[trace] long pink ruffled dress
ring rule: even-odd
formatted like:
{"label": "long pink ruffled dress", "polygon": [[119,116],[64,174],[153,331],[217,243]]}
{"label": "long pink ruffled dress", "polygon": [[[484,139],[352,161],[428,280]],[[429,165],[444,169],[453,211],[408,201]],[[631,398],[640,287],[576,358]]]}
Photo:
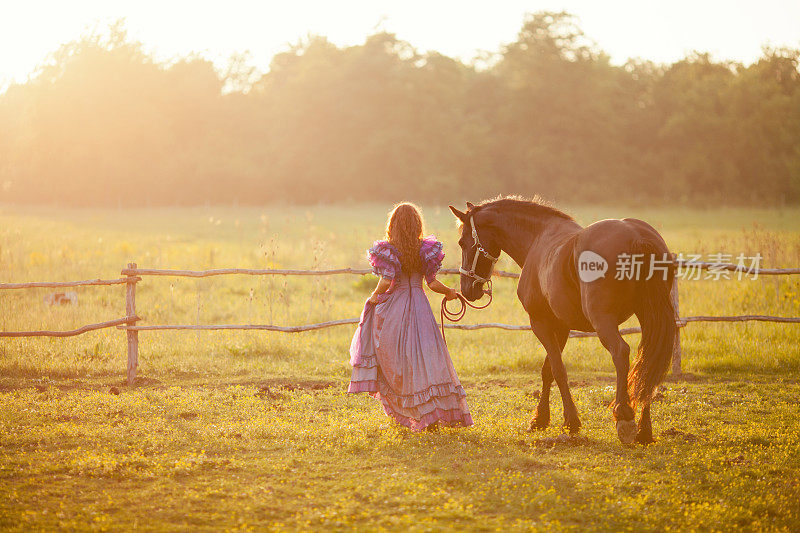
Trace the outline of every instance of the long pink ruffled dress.
{"label": "long pink ruffled dress", "polygon": [[422,240],[420,252],[425,272],[406,274],[401,271],[399,252],[386,241],[376,241],[368,254],[374,273],[392,281],[392,286],[377,304],[366,303],[350,347],[352,372],[348,393],[368,392],[380,401],[386,413],[398,423],[417,432],[434,423],[451,426],[471,426],[473,422],[467,405],[465,391],[458,378],[449,354],[422,286],[423,277],[432,282],[441,266],[443,257],[442,244],[432,237]]}

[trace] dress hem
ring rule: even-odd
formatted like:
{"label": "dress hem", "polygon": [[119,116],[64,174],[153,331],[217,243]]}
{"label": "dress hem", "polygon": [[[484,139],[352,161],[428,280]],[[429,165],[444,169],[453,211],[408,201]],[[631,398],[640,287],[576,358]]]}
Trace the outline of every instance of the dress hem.
{"label": "dress hem", "polygon": [[[414,408],[426,403],[430,402],[433,398],[451,396],[456,396],[460,398],[466,398],[466,392],[461,384],[447,383],[430,385],[427,389],[414,393],[405,395],[396,393],[391,391],[392,398],[399,403],[402,408]],[[378,384],[377,380],[351,381],[347,392],[379,392]]]}
{"label": "dress hem", "polygon": [[414,431],[420,431],[437,422],[450,427],[467,427],[475,425],[470,413],[457,408],[451,409],[436,408],[432,411],[422,416],[419,420],[403,415],[391,407],[378,389],[378,380],[367,380],[356,382],[350,382],[347,393],[360,393],[365,392],[380,400],[385,413],[399,424]]}

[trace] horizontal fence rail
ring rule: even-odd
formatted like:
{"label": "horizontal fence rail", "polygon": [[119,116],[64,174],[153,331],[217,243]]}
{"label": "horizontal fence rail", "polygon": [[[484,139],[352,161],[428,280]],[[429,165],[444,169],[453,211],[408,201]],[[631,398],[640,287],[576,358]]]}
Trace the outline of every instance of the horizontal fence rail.
{"label": "horizontal fence rail", "polygon": [[[197,331],[240,330],[270,331],[292,333],[319,330],[336,326],[357,324],[360,319],[352,318],[296,326],[258,325],[136,325],[141,319],[135,312],[135,289],[142,276],[165,276],[199,278],[222,275],[233,275],[325,276],[346,274],[359,275],[371,274],[373,270],[349,268],[322,270],[257,269],[235,268],[204,270],[141,269],[133,262],[121,271],[122,278],[56,282],[0,283],[0,289],[61,288],[69,287],[126,285],[126,317],[82,326],[76,329],[64,331],[12,331],[0,332],[0,337],[70,337],[96,330],[115,327],[126,332],[128,344],[128,381],[130,385],[134,382],[138,365],[138,331],[193,330]],[[783,323],[800,323],[800,317],[784,317],[765,315],[703,316],[679,317],[678,306],[677,283],[674,282],[671,299],[676,312],[676,324],[681,328],[692,322],[744,322],[753,321]],[[745,274],[764,275],[791,275],[800,274],[800,268],[779,268],[769,269],[748,267],[729,263],[716,263],[676,260],[672,263],[681,268],[736,272]],[[530,326],[499,323],[480,323],[476,324],[445,324],[445,328],[461,330],[475,330],[491,328],[515,331],[531,330]],[[676,334],[676,348],[673,355],[673,372],[680,373],[680,334]],[[493,277],[516,279],[520,277],[518,273],[494,270]],[[574,338],[597,337],[595,332],[570,331],[569,337]],[[638,326],[619,330],[623,336],[642,332]],[[440,269],[441,274],[459,274],[458,268]]]}
{"label": "horizontal fence rail", "polygon": [[[259,330],[292,333],[318,330],[336,326],[358,324],[359,318],[344,319],[296,326],[254,325],[239,324],[227,325],[184,325],[178,324],[162,325],[130,326],[126,324],[142,320],[137,315],[110,321],[86,325],[73,330],[61,331],[51,331],[45,330],[16,332],[10,331],[0,332],[0,337],[66,337],[79,335],[90,331],[114,327],[120,330],[140,331],[191,330],[200,331],[229,330]],[[800,323],[800,318],[763,315],[742,315],[738,316],[698,316],[682,317],[675,322],[680,328],[691,322],[738,322],[755,321],[785,323]],[[516,325],[500,323],[478,323],[476,324],[445,324],[444,328],[460,330],[500,329],[514,331],[531,331],[530,325]],[[570,331],[570,338],[597,337],[595,332]],[[640,333],[641,329],[637,327],[620,329],[622,335]]]}
{"label": "horizontal fence rail", "polygon": [[[200,271],[165,269],[140,269],[122,269],[122,275],[138,276],[164,276],[200,278],[221,275],[239,274],[246,275],[320,276],[348,274],[365,275],[374,273],[372,269],[358,269],[350,268],[323,270],[295,270],[273,269],[251,269],[235,268],[204,270]],[[503,271],[494,271],[492,276],[507,278],[518,278],[520,274]],[[452,268],[448,269],[439,269],[440,274],[460,274],[458,269]]]}
{"label": "horizontal fence rail", "polygon": [[[200,278],[213,276],[237,274],[244,275],[320,276],[348,274],[365,275],[374,273],[371,269],[359,269],[351,268],[320,270],[257,269],[232,268],[207,270],[141,269],[123,269],[121,274],[128,276],[163,276]],[[752,268],[733,264],[684,261],[676,261],[672,263],[679,267],[708,270],[720,270],[750,274],[765,275],[791,275],[800,274],[800,268],[777,268],[773,269],[759,268]],[[493,277],[510,278],[514,279],[519,278],[519,273],[495,270],[492,274]],[[439,272],[443,274],[460,274],[459,270],[455,268],[442,268]]]}
{"label": "horizontal fence rail", "polygon": [[[169,325],[158,325],[132,326],[118,325],[117,329],[134,331],[197,330],[261,330],[285,332],[291,333],[316,330],[343,325],[359,324],[359,318],[346,319],[294,326],[256,325],[213,325],[183,325],[179,324]],[[738,322],[755,321],[789,323],[800,323],[800,318],[763,315],[743,315],[739,316],[698,316],[682,317],[676,320],[676,324],[680,327],[684,327],[691,322]],[[528,325],[516,325],[499,323],[453,324],[447,324],[443,326],[448,329],[465,330],[474,330],[494,328],[515,331],[528,331],[532,328]],[[570,338],[597,337],[597,332],[590,332],[570,331]],[[623,335],[642,332],[639,326],[620,330]]]}
{"label": "horizontal fence rail", "polygon": [[800,317],[785,317],[765,315],[736,315],[732,316],[697,316],[680,318],[680,320],[687,323],[690,322],[738,322],[757,321],[766,322],[789,323],[800,323]]}
{"label": "horizontal fence rail", "polygon": [[125,324],[131,324],[142,319],[136,316],[128,316],[119,319],[93,324],[85,325],[73,330],[59,331],[50,331],[46,330],[36,331],[26,331],[16,332],[10,331],[0,332],[0,337],[68,337],[80,335],[87,332],[102,329],[116,327]]}
{"label": "horizontal fence rail", "polygon": [[128,283],[141,281],[141,277],[134,277],[130,278],[125,278],[105,280],[99,279],[80,281],[54,282],[39,282],[17,283],[0,283],[0,290],[5,289],[19,289],[42,288],[60,288],[86,286],[104,286],[124,284]]}
{"label": "horizontal fence rail", "polygon": [[358,324],[359,318],[351,318],[304,325],[294,326],[258,325],[161,325],[135,326],[117,326],[117,329],[133,331],[152,331],[175,330],[194,330],[199,331],[203,330],[207,331],[220,330],[260,330],[292,333],[316,330],[343,325]]}

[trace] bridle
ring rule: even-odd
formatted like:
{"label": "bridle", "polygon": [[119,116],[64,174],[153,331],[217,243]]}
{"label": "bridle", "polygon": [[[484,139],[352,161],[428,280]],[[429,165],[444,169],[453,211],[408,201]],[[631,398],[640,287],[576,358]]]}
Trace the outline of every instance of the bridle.
{"label": "bridle", "polygon": [[[493,298],[491,277],[495,263],[499,260],[499,256],[497,257],[491,255],[485,250],[479,240],[472,215],[470,215],[469,221],[471,228],[474,245],[476,250],[470,270],[466,270],[462,267],[459,267],[459,272],[463,275],[467,276],[473,280],[473,286],[477,285],[488,284],[488,289],[484,291],[489,297],[488,301],[482,305],[476,305],[466,300],[464,296],[456,292],[461,308],[456,312],[452,312],[447,309],[447,301],[444,297],[441,303],[440,320],[440,324],[442,336],[446,344],[444,323],[446,318],[453,322],[458,322],[465,316],[467,307],[475,309],[484,309],[490,305]],[[490,263],[489,272],[485,278],[475,272],[478,260],[481,255],[489,259]]]}
{"label": "bridle", "polygon": [[[488,284],[488,288],[485,292],[491,295],[492,286],[491,283],[491,277],[495,263],[499,260],[499,256],[495,257],[486,251],[480,242],[472,215],[470,215],[469,223],[470,223],[473,241],[473,245],[476,249],[470,270],[465,270],[463,266],[459,267],[459,272],[473,280],[473,286],[484,284]],[[490,265],[487,277],[479,276],[476,272],[477,264],[480,256],[484,256],[490,261]]]}

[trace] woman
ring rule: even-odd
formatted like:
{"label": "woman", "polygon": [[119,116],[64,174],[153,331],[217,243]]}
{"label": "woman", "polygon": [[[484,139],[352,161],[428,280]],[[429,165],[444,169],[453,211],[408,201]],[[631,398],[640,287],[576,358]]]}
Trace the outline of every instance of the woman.
{"label": "woman", "polygon": [[447,347],[437,326],[432,310],[422,287],[423,277],[431,290],[444,295],[447,300],[457,298],[456,291],[441,283],[436,277],[444,256],[441,243],[431,236],[423,239],[423,219],[419,208],[409,203],[400,203],[389,213],[386,231],[386,240],[376,241],[368,252],[369,261],[380,280],[365,306],[350,348],[352,372],[348,393],[367,392],[380,401],[386,413],[398,423],[415,431],[433,427],[439,424],[465,427],[473,424],[466,401],[466,395],[453,366]]}

